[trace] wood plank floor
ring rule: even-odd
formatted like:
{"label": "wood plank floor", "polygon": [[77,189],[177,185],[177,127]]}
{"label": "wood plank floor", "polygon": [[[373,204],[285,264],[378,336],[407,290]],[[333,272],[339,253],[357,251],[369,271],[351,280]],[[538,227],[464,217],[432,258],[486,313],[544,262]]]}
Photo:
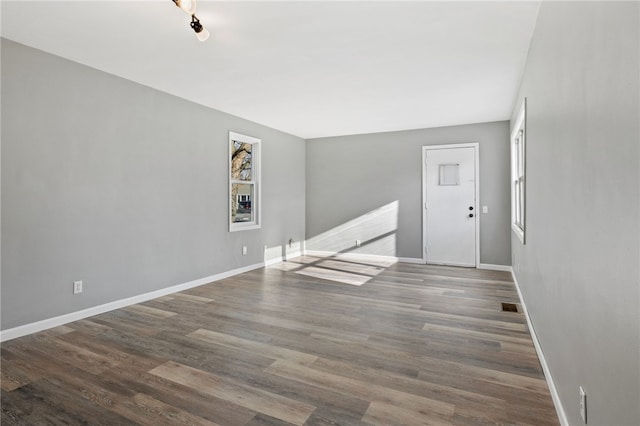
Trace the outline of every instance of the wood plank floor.
{"label": "wood plank floor", "polygon": [[129,307],[3,343],[1,349],[2,425],[92,424],[99,425],[361,425],[485,424],[558,425],[555,410],[522,313],[502,312],[500,302],[519,302],[509,273],[459,268],[387,263],[367,259],[319,258],[307,256]]}

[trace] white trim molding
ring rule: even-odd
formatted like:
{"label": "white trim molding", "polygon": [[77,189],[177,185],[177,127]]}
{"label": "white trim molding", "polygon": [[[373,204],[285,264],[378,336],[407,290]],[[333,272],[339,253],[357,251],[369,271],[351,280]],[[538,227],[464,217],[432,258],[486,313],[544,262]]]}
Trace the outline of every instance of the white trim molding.
{"label": "white trim molding", "polygon": [[284,261],[291,260],[296,258],[302,256],[302,252],[298,250],[296,251],[289,252],[281,259]]}
{"label": "white trim molding", "polygon": [[424,265],[424,260],[421,258],[412,258],[400,257],[396,257],[397,261],[401,263],[420,264]]}
{"label": "white trim molding", "polygon": [[279,257],[274,258],[267,260],[265,260],[264,265],[266,267],[276,264],[280,263],[285,259],[281,256]]}
{"label": "white trim molding", "polygon": [[402,263],[425,264],[422,258],[411,258],[381,255],[358,253],[345,253],[329,251],[313,250],[306,250],[305,255],[311,256],[322,257],[340,256],[346,259],[367,259],[373,261],[380,261],[394,263],[402,262]]}
{"label": "white trim molding", "polygon": [[[262,160],[261,155],[261,139],[229,131],[229,156],[228,160],[229,164],[229,191],[228,195],[229,213],[229,232],[233,232],[245,230],[259,229],[262,225],[261,204],[261,189],[262,185],[261,176],[261,164]],[[253,187],[250,200],[253,219],[248,222],[233,222],[233,184],[249,186]],[[248,180],[244,180],[239,177],[233,178],[232,165],[233,147],[236,143],[249,144],[252,146],[251,159],[251,176]]]}
{"label": "white trim molding", "polygon": [[480,216],[478,213],[478,208],[480,197],[480,165],[479,161],[480,153],[480,145],[478,142],[444,144],[438,145],[423,145],[421,158],[422,164],[422,256],[422,264],[428,264],[428,257],[426,248],[428,239],[427,232],[427,166],[426,168],[427,152],[430,150],[452,149],[463,148],[474,148],[475,198],[474,202],[475,214],[475,265],[467,264],[463,265],[459,264],[447,263],[447,266],[478,267],[480,264]]}
{"label": "white trim molding", "polygon": [[107,303],[82,310],[46,319],[5,330],[0,331],[0,342],[3,342],[52,328],[117,309],[140,303],[170,294],[176,293],[246,272],[248,272],[265,266],[264,261],[256,264],[250,265],[176,285],[158,290],[127,298]]}
{"label": "white trim molding", "polygon": [[516,277],[512,269],[511,273],[527,323],[534,346],[544,373],[551,395],[561,426],[570,426],[563,406],[561,401],[554,381],[539,340],[537,336],[532,322],[527,309],[526,304]]}
{"label": "white trim molding", "polygon": [[511,189],[511,227],[514,234],[516,235],[523,245],[526,243],[526,188],[527,184],[526,179],[526,164],[527,138],[526,134],[527,108],[527,98],[525,97],[522,102],[515,124],[512,129],[510,137]]}
{"label": "white trim molding", "polygon": [[480,263],[479,265],[478,263],[477,269],[499,271],[512,272],[512,267],[507,265],[503,265],[491,264]]}
{"label": "white trim molding", "polygon": [[355,259],[355,258],[376,260],[385,261],[393,261],[394,263],[398,261],[397,257],[383,255],[379,255],[360,253],[354,253],[350,252],[346,253],[341,252],[318,250],[306,250],[305,255],[309,256],[322,257],[329,257],[336,256],[343,257],[346,259]]}

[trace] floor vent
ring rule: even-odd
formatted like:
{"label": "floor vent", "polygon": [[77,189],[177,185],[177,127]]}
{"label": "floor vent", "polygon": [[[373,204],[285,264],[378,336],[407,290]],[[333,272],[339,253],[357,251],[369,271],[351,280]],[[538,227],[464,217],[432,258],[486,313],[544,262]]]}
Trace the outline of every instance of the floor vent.
{"label": "floor vent", "polygon": [[516,304],[512,303],[501,303],[503,312],[518,312],[518,308]]}

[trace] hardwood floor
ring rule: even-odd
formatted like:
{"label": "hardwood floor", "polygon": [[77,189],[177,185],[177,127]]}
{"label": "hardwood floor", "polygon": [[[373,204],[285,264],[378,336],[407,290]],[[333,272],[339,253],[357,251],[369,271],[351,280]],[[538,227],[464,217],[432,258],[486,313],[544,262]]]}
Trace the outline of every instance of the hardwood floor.
{"label": "hardwood floor", "polygon": [[500,302],[519,303],[513,282],[507,272],[404,264],[387,264],[364,259],[324,259],[307,256],[101,315],[14,340],[2,343],[2,425],[90,424],[95,425],[217,425],[357,425],[487,424],[554,425],[559,423],[522,313],[502,312]]}

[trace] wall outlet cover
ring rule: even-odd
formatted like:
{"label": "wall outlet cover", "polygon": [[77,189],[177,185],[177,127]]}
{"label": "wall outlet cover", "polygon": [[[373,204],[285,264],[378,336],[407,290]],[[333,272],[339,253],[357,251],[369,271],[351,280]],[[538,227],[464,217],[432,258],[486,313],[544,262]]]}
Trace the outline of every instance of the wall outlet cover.
{"label": "wall outlet cover", "polygon": [[74,281],[73,284],[73,294],[77,294],[82,293],[83,289],[83,282],[81,281]]}

